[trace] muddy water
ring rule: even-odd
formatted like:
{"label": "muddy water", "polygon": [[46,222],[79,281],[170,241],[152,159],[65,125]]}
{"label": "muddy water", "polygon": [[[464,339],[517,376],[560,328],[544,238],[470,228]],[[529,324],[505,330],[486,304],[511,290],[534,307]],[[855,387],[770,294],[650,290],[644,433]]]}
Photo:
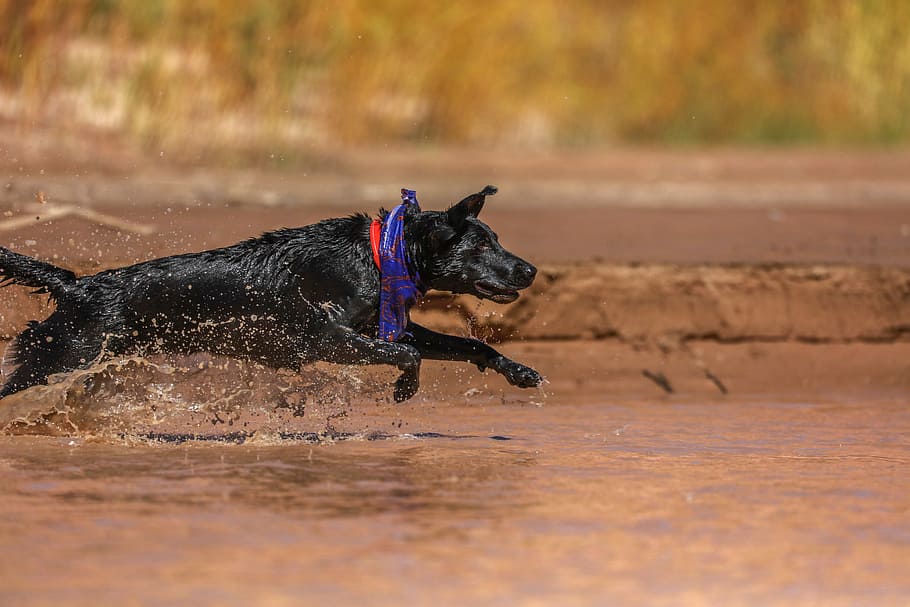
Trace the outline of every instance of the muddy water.
{"label": "muddy water", "polygon": [[910,598],[910,414],[904,402],[707,402],[682,398],[626,400],[570,390],[550,396],[476,388],[458,396],[391,405],[379,379],[355,370],[331,381],[331,370],[313,370],[305,381],[215,361],[183,360],[180,367],[132,361],[3,401],[7,429],[0,442],[0,605],[298,605],[303,604],[434,605],[907,605]]}

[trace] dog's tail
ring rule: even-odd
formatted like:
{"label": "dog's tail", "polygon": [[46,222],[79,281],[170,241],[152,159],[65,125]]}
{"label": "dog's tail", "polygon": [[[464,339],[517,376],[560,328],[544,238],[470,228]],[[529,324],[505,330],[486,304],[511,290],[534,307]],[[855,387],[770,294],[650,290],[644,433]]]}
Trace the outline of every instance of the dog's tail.
{"label": "dog's tail", "polygon": [[75,289],[76,279],[75,274],[70,271],[22,254],[0,247],[0,286],[5,286],[9,284],[17,284],[36,288],[35,293],[49,293],[55,300],[60,300],[73,293]]}

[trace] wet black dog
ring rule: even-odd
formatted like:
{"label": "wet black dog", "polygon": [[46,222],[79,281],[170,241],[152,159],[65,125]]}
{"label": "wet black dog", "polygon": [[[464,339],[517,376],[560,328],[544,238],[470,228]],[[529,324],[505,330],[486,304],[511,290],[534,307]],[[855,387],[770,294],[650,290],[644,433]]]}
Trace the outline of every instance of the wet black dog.
{"label": "wet black dog", "polygon": [[[271,232],[226,248],[162,258],[79,278],[69,271],[0,247],[0,275],[9,283],[34,287],[56,300],[56,309],[44,322],[32,321],[11,346],[11,363],[18,365],[0,391],[1,397],[47,381],[48,375],[87,366],[101,355],[208,352],[256,361],[274,368],[298,369],[301,364],[318,360],[347,364],[384,364],[397,366],[402,372],[395,385],[394,399],[404,401],[417,392],[421,359],[464,361],[500,372],[513,386],[537,387],[543,379],[537,371],[509,359],[478,340],[440,334],[410,322],[406,335],[396,342],[377,340],[380,276],[373,260],[369,234],[371,218],[361,214],[302,227]],[[519,290],[531,286],[537,268],[505,250],[490,227],[477,219],[486,197],[497,190],[490,185],[444,212],[409,210],[404,221],[404,234],[411,262],[428,288],[473,295],[504,304],[516,300]]]}

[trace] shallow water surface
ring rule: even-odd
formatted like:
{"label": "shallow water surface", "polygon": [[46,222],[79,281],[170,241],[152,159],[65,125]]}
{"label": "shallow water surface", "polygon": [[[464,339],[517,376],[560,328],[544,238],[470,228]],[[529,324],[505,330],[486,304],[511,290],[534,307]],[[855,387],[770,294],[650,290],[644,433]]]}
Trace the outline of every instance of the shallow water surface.
{"label": "shallow water surface", "polygon": [[182,443],[90,436],[0,436],[0,602],[5,605],[192,604],[295,605],[329,601],[339,604],[692,605],[906,605],[910,597],[910,413],[902,402],[764,404],[760,403],[614,402],[592,399],[550,399],[544,404],[477,397],[454,402],[367,405],[372,431],[289,439],[273,435],[232,445],[199,440]]}

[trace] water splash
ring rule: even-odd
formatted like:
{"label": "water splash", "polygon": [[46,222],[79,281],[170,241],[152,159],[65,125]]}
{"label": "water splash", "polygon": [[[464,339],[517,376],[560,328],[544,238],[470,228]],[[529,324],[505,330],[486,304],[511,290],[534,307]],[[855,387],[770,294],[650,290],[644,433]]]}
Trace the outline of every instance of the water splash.
{"label": "water splash", "polygon": [[97,361],[87,369],[51,376],[47,385],[35,386],[0,400],[0,431],[9,434],[31,434],[79,437],[100,440],[135,440],[144,437],[183,436],[232,437],[242,436],[244,442],[255,436],[257,441],[297,436],[327,438],[358,433],[371,408],[391,407],[390,389],[395,373],[381,368],[345,367],[323,363],[304,366],[299,373],[269,369],[257,364],[204,354],[181,356],[123,357]]}

